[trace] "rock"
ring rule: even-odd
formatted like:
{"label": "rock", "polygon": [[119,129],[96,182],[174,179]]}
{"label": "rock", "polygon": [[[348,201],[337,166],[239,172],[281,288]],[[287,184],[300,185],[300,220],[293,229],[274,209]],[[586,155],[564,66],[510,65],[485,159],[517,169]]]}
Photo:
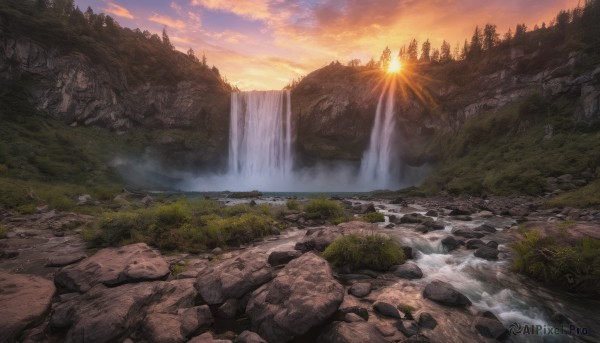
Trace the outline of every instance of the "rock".
{"label": "rock", "polygon": [[478,316],[475,322],[475,328],[478,333],[485,337],[498,340],[502,340],[508,337],[509,332],[493,313],[486,311]]}
{"label": "rock", "polygon": [[234,258],[228,259],[213,267],[208,267],[199,274],[194,285],[205,302],[210,305],[219,304],[223,303],[226,299],[235,298],[240,298],[245,294],[252,291],[273,278],[272,270],[267,261],[267,256],[265,252],[255,250],[251,250],[243,253]]}
{"label": "rock", "polygon": [[406,279],[419,279],[423,277],[423,273],[416,263],[411,262],[407,262],[403,264],[391,267],[390,272],[396,276]]}
{"label": "rock", "polygon": [[559,182],[565,183],[569,183],[572,182],[573,178],[573,175],[569,174],[566,174],[562,175],[557,178]]}
{"label": "rock", "polygon": [[238,300],[234,298],[226,300],[226,301],[217,309],[216,314],[217,317],[227,319],[232,319],[236,316],[238,308]]}
{"label": "rock", "polygon": [[154,313],[148,315],[143,321],[142,330],[147,340],[152,343],[182,343],[186,341],[180,330],[179,316],[172,314]]}
{"label": "rock", "polygon": [[376,212],[376,209],[373,203],[369,203],[367,204],[361,204],[353,207],[352,210],[354,212],[360,214],[364,214],[372,212]]}
{"label": "rock", "polygon": [[302,254],[300,251],[296,250],[290,250],[286,251],[275,251],[270,254],[269,253],[268,262],[271,266],[275,266],[284,265],[291,261],[292,260],[301,256]]}
{"label": "rock", "polygon": [[488,260],[496,260],[498,257],[499,252],[497,249],[489,247],[484,245],[477,249],[474,254],[477,257]]}
{"label": "rock", "polygon": [[45,265],[47,267],[61,267],[75,263],[80,261],[86,258],[88,256],[81,254],[75,254],[73,255],[65,255],[53,256],[49,258],[48,259]]}
{"label": "rock", "polygon": [[480,247],[485,245],[483,241],[479,239],[470,239],[466,241],[466,248],[469,250],[477,249]]}
{"label": "rock", "polygon": [[319,228],[307,230],[306,235],[302,240],[295,245],[294,249],[303,252],[314,250],[321,252],[325,250],[330,244],[343,235],[352,234],[369,234],[379,229],[378,225],[357,221],[350,222],[339,224],[338,226],[332,227]]}
{"label": "rock", "polygon": [[497,231],[494,227],[488,224],[483,224],[473,229],[475,231],[481,231],[491,233],[493,233]]}
{"label": "rock", "polygon": [[52,298],[56,290],[52,282],[37,276],[20,274],[10,274],[0,270],[0,342],[12,342],[16,340],[24,329],[30,328],[41,323],[50,309]]}
{"label": "rock", "polygon": [[456,206],[449,209],[451,209],[451,210],[449,214],[450,216],[465,215],[469,215],[473,213],[473,212],[470,208],[463,206]]}
{"label": "rock", "polygon": [[416,334],[407,339],[402,341],[402,343],[429,343],[431,342],[429,338],[426,336],[422,334]]}
{"label": "rock", "polygon": [[78,198],[78,202],[77,205],[84,205],[89,203],[92,201],[92,197],[90,195],[86,194],[82,195],[81,194]]}
{"label": "rock", "polygon": [[211,250],[211,254],[216,255],[221,255],[223,252],[222,248],[218,247],[215,248]]}
{"label": "rock", "polygon": [[8,249],[3,249],[1,250],[0,251],[0,258],[10,259],[13,258],[17,257],[20,253],[18,250]]}
{"label": "rock", "polygon": [[509,215],[515,217],[524,217],[528,216],[530,212],[527,208],[523,207],[516,207],[509,209],[508,212]]}
{"label": "rock", "polygon": [[144,243],[139,243],[116,248],[108,248],[100,250],[92,256],[76,264],[65,267],[56,273],[54,280],[57,286],[70,291],[85,292],[95,285],[101,283],[110,286],[145,280],[155,280],[164,278],[170,273],[169,266],[158,251],[149,247]]}
{"label": "rock", "polygon": [[390,204],[404,204],[406,203],[405,199],[401,197],[398,197],[390,201]]}
{"label": "rock", "polygon": [[354,322],[350,323],[342,322],[334,322],[327,326],[317,340],[318,343],[363,343],[367,342],[372,343],[389,343],[373,325],[365,322]]}
{"label": "rock", "polygon": [[407,259],[412,259],[413,257],[413,251],[412,247],[407,246],[403,246],[401,247],[404,253],[404,254]]}
{"label": "rock", "polygon": [[359,298],[361,298],[367,296],[371,291],[371,284],[369,283],[355,283],[349,288],[348,292],[353,295]]}
{"label": "rock", "polygon": [[149,195],[147,195],[141,199],[141,203],[145,205],[146,207],[150,206],[154,203],[154,199]]}
{"label": "rock", "polygon": [[380,301],[378,301],[374,303],[373,308],[375,311],[385,316],[400,319],[401,317],[399,310],[393,305],[389,303]]}
{"label": "rock", "polygon": [[498,243],[494,241],[490,241],[485,245],[491,248],[496,249],[498,248]]}
{"label": "rock", "polygon": [[344,317],[344,321],[348,323],[357,322],[364,322],[365,320],[361,317],[354,313],[346,313]]}
{"label": "rock", "polygon": [[406,214],[399,219],[399,223],[422,223],[426,221],[432,221],[432,219],[428,217],[422,215],[418,213],[408,213],[410,214]]}
{"label": "rock", "polygon": [[477,215],[483,218],[489,218],[493,217],[494,214],[492,212],[484,210],[484,211],[479,212]]}
{"label": "rock", "polygon": [[427,233],[431,231],[442,230],[445,228],[445,224],[441,221],[426,220],[428,221],[424,221],[419,225],[415,228],[415,230],[423,233]]}
{"label": "rock", "polygon": [[429,329],[433,329],[437,326],[437,322],[433,316],[430,313],[426,312],[422,312],[419,316],[418,323],[419,327]]}
{"label": "rock", "polygon": [[412,320],[407,321],[406,320],[402,321],[399,321],[396,326],[398,330],[408,337],[411,337],[418,333],[419,329],[419,328],[416,322]]}
{"label": "rock", "polygon": [[210,332],[206,332],[196,337],[195,337],[188,341],[188,343],[232,343],[230,340],[214,339],[211,333]]}
{"label": "rock", "polygon": [[484,236],[484,234],[479,232],[475,232],[467,229],[458,229],[453,231],[452,230],[452,234],[456,236],[459,236],[467,239],[476,238],[480,238]]}
{"label": "rock", "polygon": [[237,336],[233,343],[267,343],[267,341],[266,341],[256,333],[251,331],[245,330]]}
{"label": "rock", "polygon": [[456,215],[452,217],[454,218],[453,219],[461,221],[472,221],[472,217],[467,215]]}
{"label": "rock", "polygon": [[428,216],[434,217],[438,217],[438,212],[434,210],[431,210],[427,211],[425,215]]}
{"label": "rock", "polygon": [[441,240],[442,247],[448,252],[453,250],[457,248],[458,244],[458,241],[452,236],[447,236]]}
{"label": "rock", "polygon": [[258,333],[269,342],[286,342],[305,333],[312,328],[323,323],[336,312],[344,297],[344,288],[334,279],[332,271],[327,261],[312,253],[307,253],[287,264],[272,281],[253,292],[246,309],[247,314],[252,322],[253,331]]}
{"label": "rock", "polygon": [[[57,305],[50,319],[49,326],[54,329],[61,329],[66,331],[65,342],[107,342],[121,340],[124,335],[140,325],[147,322],[146,318],[153,318],[152,323],[145,329],[152,330],[148,335],[148,339],[158,341],[164,337],[168,340],[173,339],[178,340],[192,329],[206,327],[212,323],[209,307],[205,305],[193,308],[197,294],[192,285],[193,280],[176,280],[169,282],[156,281],[122,285],[117,287],[109,288],[101,284],[95,286],[87,292]],[[193,321],[186,324],[184,319]],[[181,326],[177,326],[177,322],[182,322]]]}
{"label": "rock", "polygon": [[367,322],[369,318],[369,314],[367,309],[363,307],[359,306],[350,306],[348,307],[341,307],[338,309],[339,315],[338,317],[344,318],[346,314],[351,313],[355,314],[362,318]]}
{"label": "rock", "polygon": [[434,301],[439,303],[443,305],[450,306],[462,307],[471,305],[471,301],[465,296],[459,292],[451,285],[445,282],[438,280],[434,280],[428,284],[425,288],[423,292],[423,297]]}

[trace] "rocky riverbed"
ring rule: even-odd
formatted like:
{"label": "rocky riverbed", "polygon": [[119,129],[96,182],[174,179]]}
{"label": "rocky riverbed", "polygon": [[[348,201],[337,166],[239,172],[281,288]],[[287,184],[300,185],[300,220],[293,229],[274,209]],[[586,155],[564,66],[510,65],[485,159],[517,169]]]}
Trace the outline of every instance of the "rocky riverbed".
{"label": "rocky riverbed", "polygon": [[[336,226],[306,219],[303,213],[290,212],[284,217],[288,228],[279,234],[226,253],[217,248],[210,253],[165,255],[143,243],[88,251],[81,237],[81,227],[94,219],[89,216],[38,209],[39,213],[23,216],[2,212],[2,224],[9,229],[7,238],[1,240],[0,281],[0,340],[26,342],[392,342],[480,342],[502,340],[513,342],[593,342],[599,340],[599,302],[546,288],[511,271],[512,245],[518,238],[517,225],[539,227],[550,232],[563,220],[577,220],[569,230],[569,237],[591,236],[600,239],[600,212],[593,210],[563,209],[544,209],[537,198],[456,199],[448,197],[384,200],[363,198],[339,199],[355,213],[376,209],[385,215],[386,221],[377,225],[354,220]],[[319,254],[336,239],[350,233],[387,235],[402,244],[410,260],[385,272],[333,268]],[[527,324],[552,329],[551,334],[525,334]],[[560,332],[553,328],[564,328],[569,333],[571,327],[580,329],[579,335]],[[264,198],[255,202],[280,203],[282,199]]]}

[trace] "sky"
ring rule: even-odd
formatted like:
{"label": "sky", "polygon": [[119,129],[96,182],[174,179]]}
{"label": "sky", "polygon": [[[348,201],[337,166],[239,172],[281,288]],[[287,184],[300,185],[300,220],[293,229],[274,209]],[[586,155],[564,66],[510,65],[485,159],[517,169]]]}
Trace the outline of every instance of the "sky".
{"label": "sky", "polygon": [[337,60],[344,63],[357,58],[364,64],[372,57],[378,60],[382,50],[387,46],[397,55],[400,48],[414,38],[421,43],[427,39],[438,49],[443,40],[450,42],[453,48],[471,36],[476,25],[495,24],[502,36],[511,26],[513,31],[516,24],[524,23],[531,28],[544,22],[549,23],[561,9],[569,9],[577,6],[579,0],[328,0],[76,0],[76,4],[83,12],[89,5],[96,13],[103,12],[112,16],[124,27],[145,29],[159,34],[165,26],[171,41],[178,50],[186,52],[191,46],[198,56],[206,55],[209,65],[215,65],[228,81],[242,90],[281,89],[292,80]]}

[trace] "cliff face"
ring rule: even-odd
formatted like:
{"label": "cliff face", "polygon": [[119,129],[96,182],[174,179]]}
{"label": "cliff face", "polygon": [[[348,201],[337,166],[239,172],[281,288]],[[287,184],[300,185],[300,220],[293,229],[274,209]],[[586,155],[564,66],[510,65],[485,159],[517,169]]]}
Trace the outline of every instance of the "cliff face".
{"label": "cliff face", "polygon": [[166,155],[171,151],[187,154],[187,158],[197,164],[204,165],[221,160],[223,153],[227,151],[227,140],[229,120],[230,92],[224,83],[216,76],[209,76],[199,81],[182,81],[173,86],[149,83],[133,86],[129,84],[124,72],[120,68],[94,63],[86,56],[75,52],[66,54],[28,38],[0,31],[0,78],[24,83],[30,95],[30,101],[41,112],[71,125],[94,125],[108,128],[118,132],[140,129],[182,130],[199,135],[195,145],[185,144],[182,139],[173,133],[154,142],[155,146]]}

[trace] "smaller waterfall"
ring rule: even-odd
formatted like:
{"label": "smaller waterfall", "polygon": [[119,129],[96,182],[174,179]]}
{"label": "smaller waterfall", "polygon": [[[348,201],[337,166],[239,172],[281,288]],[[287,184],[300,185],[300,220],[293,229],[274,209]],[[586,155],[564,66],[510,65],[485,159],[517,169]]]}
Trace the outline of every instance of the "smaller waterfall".
{"label": "smaller waterfall", "polygon": [[368,148],[365,152],[362,159],[359,177],[362,184],[381,189],[393,187],[398,183],[398,166],[395,145],[397,141],[395,131],[396,121],[394,117],[394,105],[395,83],[392,81],[390,87],[384,87],[378,101],[375,118],[374,125],[371,132],[370,141]]}
{"label": "smaller waterfall", "polygon": [[229,174],[242,179],[248,184],[258,187],[264,187],[269,184],[286,180],[291,175],[293,159],[292,153],[291,102],[289,91],[253,91],[251,92],[237,92],[231,94],[231,113],[229,159]]}

